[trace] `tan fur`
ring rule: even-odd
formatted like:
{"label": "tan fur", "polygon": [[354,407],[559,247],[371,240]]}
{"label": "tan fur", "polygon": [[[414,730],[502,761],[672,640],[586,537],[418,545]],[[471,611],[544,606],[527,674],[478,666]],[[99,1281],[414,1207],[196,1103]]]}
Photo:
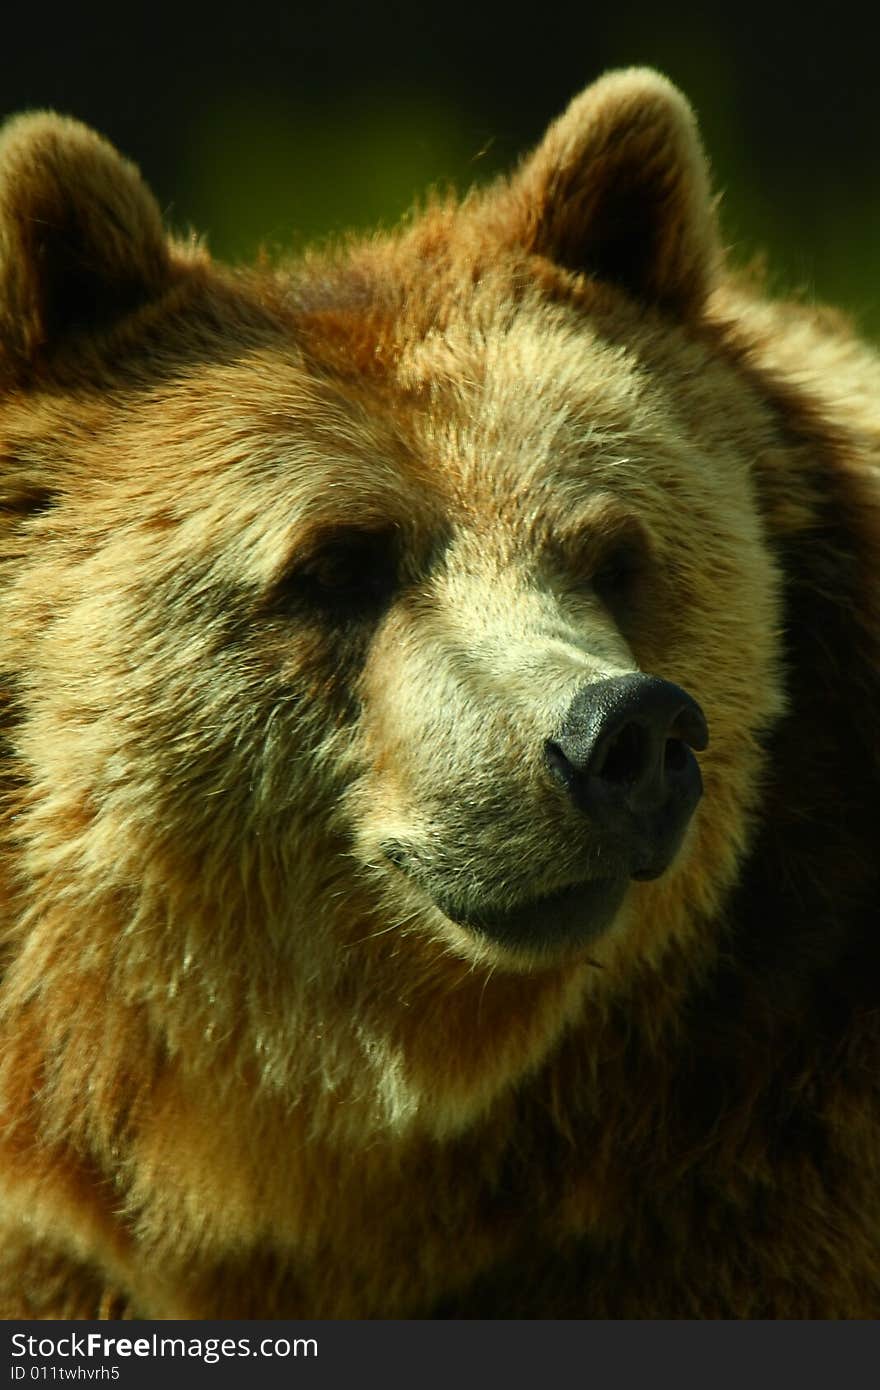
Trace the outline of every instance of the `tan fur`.
{"label": "tan fur", "polygon": [[[4,1316],[625,1317],[874,1317],[880,1310],[877,883],[880,373],[875,359],[834,316],[769,301],[724,270],[706,165],[686,102],[657,74],[634,70],[608,75],[578,98],[511,180],[425,212],[397,233],[275,269],[231,271],[162,234],[157,208],[133,167],[79,124],[47,113],[15,119],[0,140],[0,916],[3,955],[0,1311]],[[437,902],[509,909],[602,870],[588,828],[546,774],[541,751],[581,686],[636,670],[676,682],[701,703],[710,727],[701,801],[676,860],[659,880],[631,883],[612,927],[580,947],[530,941],[514,949],[450,920]],[[623,540],[640,558],[625,610],[601,598],[596,577]],[[385,852],[405,838],[416,868],[401,873]],[[394,570],[373,609],[368,597],[386,565]],[[331,596],[354,586],[354,618]]]}

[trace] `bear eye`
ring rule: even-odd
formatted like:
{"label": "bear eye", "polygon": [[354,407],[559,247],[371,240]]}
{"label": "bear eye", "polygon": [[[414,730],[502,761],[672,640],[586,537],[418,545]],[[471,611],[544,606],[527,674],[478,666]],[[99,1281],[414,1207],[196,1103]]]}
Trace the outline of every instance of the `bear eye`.
{"label": "bear eye", "polygon": [[318,607],[331,616],[339,619],[366,616],[383,606],[389,599],[397,581],[398,560],[394,534],[391,528],[373,531],[345,530],[322,537],[316,545],[291,568],[283,583],[284,596],[311,607]]}
{"label": "bear eye", "polygon": [[644,555],[640,547],[631,540],[624,540],[612,546],[603,557],[591,577],[592,588],[599,598],[613,611],[625,605],[632,600],[637,583],[644,569]]}

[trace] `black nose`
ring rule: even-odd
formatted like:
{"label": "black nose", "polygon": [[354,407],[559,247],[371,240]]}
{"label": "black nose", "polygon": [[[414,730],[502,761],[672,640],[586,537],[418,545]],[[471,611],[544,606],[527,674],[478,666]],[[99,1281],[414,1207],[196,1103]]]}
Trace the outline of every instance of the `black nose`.
{"label": "black nose", "polygon": [[610,852],[622,857],[632,878],[654,878],[664,871],[674,856],[702,792],[702,780],[692,749],[703,750],[708,744],[708,728],[699,704],[680,687],[655,677],[635,674],[592,683],[578,690],[555,738],[545,743],[545,760],[552,775],[566,790],[574,805],[588,816]]}

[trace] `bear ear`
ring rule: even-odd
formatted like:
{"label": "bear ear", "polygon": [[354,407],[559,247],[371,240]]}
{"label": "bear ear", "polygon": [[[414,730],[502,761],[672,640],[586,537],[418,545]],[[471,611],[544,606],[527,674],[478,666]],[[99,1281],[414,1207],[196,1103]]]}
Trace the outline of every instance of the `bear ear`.
{"label": "bear ear", "polygon": [[542,142],[511,183],[520,243],[570,270],[590,273],[624,288],[635,297],[680,315],[690,315],[700,307],[719,268],[720,254],[707,165],[692,110],[678,90],[661,75],[647,68],[611,72],[586,89],[549,129]]}
{"label": "bear ear", "polygon": [[74,120],[46,111],[12,118],[0,132],[0,343],[12,357],[26,360],[77,330],[101,328],[160,293],[170,277],[170,258],[159,209],[136,168],[93,131]]}

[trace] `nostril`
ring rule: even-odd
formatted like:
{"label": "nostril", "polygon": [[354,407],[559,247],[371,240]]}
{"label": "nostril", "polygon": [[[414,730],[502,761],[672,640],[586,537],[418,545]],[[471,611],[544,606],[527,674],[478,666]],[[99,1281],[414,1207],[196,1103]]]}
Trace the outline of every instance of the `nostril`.
{"label": "nostril", "polygon": [[629,722],[599,752],[588,771],[608,783],[623,785],[638,781],[642,776],[648,760],[649,752],[647,731],[635,722]]}
{"label": "nostril", "polygon": [[686,743],[681,738],[667,738],[664,750],[664,773],[680,773],[688,766],[688,753]]}

